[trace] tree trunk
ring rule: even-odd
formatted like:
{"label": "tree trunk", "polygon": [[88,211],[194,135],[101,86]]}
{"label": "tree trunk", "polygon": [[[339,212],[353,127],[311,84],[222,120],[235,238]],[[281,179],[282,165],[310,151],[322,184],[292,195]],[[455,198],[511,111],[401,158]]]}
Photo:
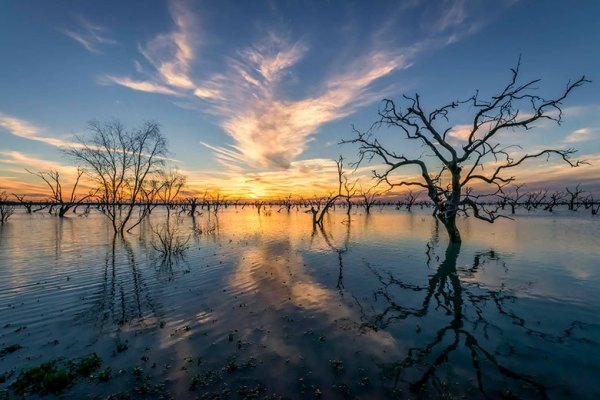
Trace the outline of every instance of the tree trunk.
{"label": "tree trunk", "polygon": [[71,207],[70,205],[62,205],[59,209],[58,217],[63,218],[67,212]]}
{"label": "tree trunk", "polygon": [[462,241],[460,233],[456,225],[456,214],[447,215],[441,220],[445,227],[447,231],[449,238],[449,243],[461,243]]}

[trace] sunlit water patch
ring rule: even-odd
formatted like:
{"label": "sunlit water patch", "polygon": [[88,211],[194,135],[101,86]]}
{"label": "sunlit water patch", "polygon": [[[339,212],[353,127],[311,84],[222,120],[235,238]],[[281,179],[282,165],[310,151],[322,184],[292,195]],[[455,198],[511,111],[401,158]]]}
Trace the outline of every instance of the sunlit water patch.
{"label": "sunlit water patch", "polygon": [[[457,396],[467,397],[598,398],[600,394],[596,381],[600,365],[600,287],[599,252],[600,221],[586,214],[559,210],[554,213],[523,213],[513,221],[501,220],[492,225],[471,219],[460,221],[464,244],[448,248],[444,229],[437,226],[428,209],[410,213],[384,208],[367,215],[359,210],[349,217],[341,210],[331,213],[322,229],[313,230],[308,213],[230,207],[216,215],[205,212],[194,218],[184,214],[173,218],[176,233],[187,250],[166,260],[157,249],[157,227],[166,222],[165,212],[158,209],[131,234],[115,238],[105,217],[97,213],[60,219],[49,215],[17,213],[0,230],[0,340],[3,352],[0,358],[0,389],[13,393],[22,371],[55,360],[52,368],[67,371],[63,396],[70,398],[138,397],[305,398],[391,398]],[[102,361],[88,370],[80,366],[95,353]]]}

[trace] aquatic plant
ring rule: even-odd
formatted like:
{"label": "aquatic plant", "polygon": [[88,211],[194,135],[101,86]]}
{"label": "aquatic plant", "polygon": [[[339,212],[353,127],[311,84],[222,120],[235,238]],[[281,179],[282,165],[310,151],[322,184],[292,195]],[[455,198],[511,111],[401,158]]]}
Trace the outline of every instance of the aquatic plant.
{"label": "aquatic plant", "polygon": [[17,395],[23,395],[28,393],[35,394],[60,394],[75,383],[79,377],[88,377],[95,371],[100,368],[103,360],[95,353],[87,357],[77,360],[66,361],[59,359],[50,361],[43,363],[36,367],[29,368],[21,371],[15,382],[10,385]]}
{"label": "aquatic plant", "polygon": [[21,349],[23,347],[19,344],[12,344],[0,350],[0,358],[1,358],[7,355],[15,352]]}

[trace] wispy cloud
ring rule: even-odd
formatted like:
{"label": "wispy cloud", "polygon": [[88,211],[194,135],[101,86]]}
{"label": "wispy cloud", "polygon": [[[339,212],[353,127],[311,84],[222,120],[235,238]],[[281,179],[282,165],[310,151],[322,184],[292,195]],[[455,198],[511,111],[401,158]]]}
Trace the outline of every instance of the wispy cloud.
{"label": "wispy cloud", "polygon": [[190,75],[190,69],[196,55],[196,49],[198,45],[197,22],[193,14],[186,9],[182,3],[171,1],[169,5],[169,10],[175,26],[173,31],[157,35],[145,45],[139,45],[138,50],[152,67],[153,71],[145,74],[144,66],[139,62],[135,61],[136,71],[140,74],[148,75],[147,79],[137,80],[127,77],[120,77],[108,75],[98,80],[101,83],[111,82],[135,90],[146,92],[173,95],[179,95],[185,93],[191,95],[195,92],[197,96],[206,96],[211,94],[211,90],[197,87]]}
{"label": "wispy cloud", "polygon": [[18,151],[12,151],[0,151],[0,163],[10,164],[19,167],[18,172],[24,172],[25,168],[35,170],[57,170],[65,172],[74,172],[78,169],[73,166],[68,166],[52,161],[42,159],[33,154],[29,154]]}
{"label": "wispy cloud", "polygon": [[587,141],[592,139],[594,135],[593,134],[593,130],[589,128],[582,128],[574,131],[565,137],[564,142],[567,143],[574,143]]}
{"label": "wispy cloud", "polygon": [[62,33],[74,40],[81,45],[88,51],[95,54],[100,54],[101,52],[100,47],[104,45],[112,45],[117,44],[117,41],[108,36],[108,30],[101,26],[92,23],[82,16],[77,17],[78,26],[77,30],[63,29]]}
{"label": "wispy cloud", "polygon": [[163,82],[172,86],[185,89],[194,89],[194,84],[189,75],[190,65],[194,58],[197,44],[197,35],[194,33],[197,22],[191,12],[184,7],[182,3],[176,2],[169,2],[169,9],[175,25],[175,30],[169,33],[158,35],[145,46],[140,46],[139,49],[148,62],[154,66]]}
{"label": "wispy cloud", "polygon": [[43,135],[43,129],[38,127],[27,121],[11,116],[3,114],[0,114],[0,126],[13,135],[30,140],[42,142],[55,147],[67,147],[73,145],[73,142],[59,138],[47,136]]}
{"label": "wispy cloud", "polygon": [[[310,51],[310,45],[304,40],[293,40],[287,35],[274,31],[269,32],[263,38],[225,58],[225,67],[202,80],[192,78],[191,69],[198,56],[199,34],[194,15],[179,2],[170,2],[170,10],[174,25],[173,31],[158,35],[139,49],[146,60],[154,69],[147,79],[139,80],[108,75],[105,80],[136,90],[205,100],[204,109],[218,118],[219,124],[233,141],[227,146],[202,143],[214,152],[216,158],[232,171],[241,169],[290,169],[307,148],[323,125],[343,118],[395,91],[395,87],[378,88],[376,82],[403,68],[408,68],[418,53],[447,45],[451,36],[456,39],[473,31],[474,21],[463,2],[454,3],[439,14],[437,8],[428,8],[426,19],[437,24],[431,35],[407,47],[399,48],[383,40],[381,45],[363,49],[342,67],[337,68],[315,85],[302,97],[291,97],[288,90],[297,66]],[[143,65],[136,63],[137,73],[144,74]]]}
{"label": "wispy cloud", "polygon": [[[256,46],[251,49],[240,52],[240,57],[230,62],[230,68],[224,81],[232,83],[217,88],[228,101],[217,103],[212,110],[224,118],[222,126],[235,143],[227,148],[220,147],[216,153],[217,158],[227,164],[232,163],[267,168],[289,169],[292,161],[304,152],[309,142],[323,124],[346,117],[365,105],[381,98],[384,92],[370,90],[371,85],[377,80],[406,65],[405,56],[379,50],[360,58],[345,69],[332,75],[323,82],[314,94],[297,100],[291,100],[284,97],[280,79],[300,59],[306,48],[303,43],[290,43],[281,39],[272,40],[269,46]],[[259,52],[261,47],[270,49],[270,55]]]}
{"label": "wispy cloud", "polygon": [[138,81],[125,77],[117,77],[108,75],[98,82],[103,83],[111,82],[134,90],[146,92],[150,93],[154,93],[172,95],[176,95],[177,92],[165,86],[155,83],[151,81]]}

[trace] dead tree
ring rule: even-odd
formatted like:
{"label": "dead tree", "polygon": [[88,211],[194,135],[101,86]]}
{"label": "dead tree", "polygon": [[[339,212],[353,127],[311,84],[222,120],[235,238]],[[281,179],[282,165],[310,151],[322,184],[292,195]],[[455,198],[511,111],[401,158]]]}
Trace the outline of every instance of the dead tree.
{"label": "dead tree", "polygon": [[528,193],[525,203],[527,210],[530,211],[533,207],[533,209],[537,209],[540,205],[544,203],[546,199],[548,191],[548,189],[546,189],[541,191],[530,193]]}
{"label": "dead tree", "polygon": [[569,196],[570,196],[568,204],[568,209],[571,211],[575,211],[579,208],[580,204],[578,200],[583,192],[584,191],[580,188],[580,184],[578,184],[572,192],[569,188],[566,188],[566,190]]}
{"label": "dead tree", "polygon": [[591,194],[584,198],[582,202],[585,209],[591,209],[591,214],[593,215],[597,215],[600,209],[600,201],[595,201],[595,200]]}
{"label": "dead tree", "polygon": [[11,217],[14,212],[15,207],[9,201],[8,196],[5,191],[1,192],[0,193],[0,224],[4,224]]}
{"label": "dead tree", "polygon": [[161,186],[157,193],[157,196],[160,202],[164,204],[167,208],[167,210],[172,209],[177,198],[186,181],[186,177],[184,176],[176,170],[170,170],[161,173],[160,178]]}
{"label": "dead tree", "polygon": [[196,210],[198,206],[198,200],[197,198],[192,196],[193,197],[188,198],[187,201],[186,201],[189,206],[189,215],[191,216],[195,216],[196,214]]}
{"label": "dead tree", "polygon": [[[380,119],[366,133],[355,130],[356,138],[341,142],[359,145],[357,166],[375,159],[385,165],[385,170],[372,172],[378,180],[387,184],[392,188],[417,187],[425,189],[435,208],[435,214],[445,227],[451,243],[461,243],[461,237],[456,222],[457,215],[468,208],[472,210],[475,217],[491,223],[501,216],[496,209],[486,208],[481,201],[502,192],[504,187],[514,181],[515,177],[505,173],[531,159],[556,156],[572,167],[578,167],[582,162],[571,160],[576,149],[546,149],[516,156],[509,152],[516,146],[506,145],[495,141],[499,134],[506,131],[527,130],[533,128],[536,122],[550,120],[560,124],[562,120],[562,104],[572,91],[588,82],[584,77],[568,83],[565,88],[556,98],[545,98],[537,94],[535,90],[540,80],[536,79],[523,83],[519,82],[520,59],[507,85],[497,94],[486,100],[481,98],[478,92],[466,100],[452,102],[428,112],[423,106],[419,95],[403,96],[404,105],[398,107],[393,100],[385,99],[379,113]],[[382,126],[398,128],[406,139],[420,142],[426,150],[419,156],[393,151],[383,144],[374,135],[376,128]],[[461,107],[467,107],[475,113],[465,134],[459,137],[449,123],[448,114]],[[407,167],[417,168],[419,175],[416,179],[396,180],[391,173]],[[466,189],[474,184],[479,184],[488,188],[476,194],[465,195]]]}
{"label": "dead tree", "polygon": [[511,214],[515,214],[516,208],[520,203],[528,194],[526,193],[519,193],[521,188],[523,188],[523,184],[518,185],[514,185],[512,193],[504,193],[500,194],[500,199],[511,207]]}
{"label": "dead tree", "polygon": [[[344,182],[343,184],[344,194],[343,196],[345,200],[347,208],[347,215],[350,216],[352,207],[352,199],[355,194],[356,194],[357,190],[356,185],[357,185],[357,181],[350,183],[347,178],[348,177],[344,176]],[[342,162],[342,160],[340,157],[340,162]]]}
{"label": "dead tree", "polygon": [[292,206],[293,208],[294,203],[292,200],[292,196],[291,194],[286,198],[281,201],[281,208],[285,208],[289,214],[291,211]]}
{"label": "dead tree", "polygon": [[409,190],[409,192],[405,195],[405,199],[404,201],[408,212],[410,212],[413,205],[414,205],[420,194],[418,192],[416,195],[411,191],[413,190]]}
{"label": "dead tree", "polygon": [[555,192],[550,195],[550,196],[544,208],[544,212],[545,211],[553,212],[553,209],[563,201],[565,197],[565,193],[561,192]]}
{"label": "dead tree", "polygon": [[342,195],[342,186],[344,177],[343,164],[343,158],[341,157],[336,161],[338,180],[338,190],[336,195],[335,192],[330,192],[328,196],[324,198],[315,199],[315,200],[311,205],[310,211],[312,215],[312,221],[313,229],[319,227],[323,228],[323,218],[328,211]]}
{"label": "dead tree", "polygon": [[25,195],[19,195],[15,193],[13,193],[13,196],[17,199],[19,203],[25,207],[27,215],[32,213],[33,202],[29,200],[25,200]]}
{"label": "dead tree", "polygon": [[379,192],[374,190],[375,186],[368,188],[370,189],[363,193],[361,189],[361,194],[363,198],[363,204],[365,208],[366,215],[370,214],[371,207],[375,204],[380,193]]}
{"label": "dead tree", "polygon": [[261,210],[261,209],[264,205],[263,201],[257,200],[253,203],[257,210],[257,213],[260,214]]}
{"label": "dead tree", "polygon": [[78,198],[76,193],[80,180],[84,173],[82,169],[78,168],[75,182],[72,187],[70,195],[68,198],[64,197],[62,185],[60,178],[60,174],[58,170],[54,170],[34,172],[28,170],[26,171],[39,177],[44,181],[51,191],[51,201],[59,208],[58,215],[62,219],[68,211],[79,204],[92,197],[97,193],[97,190],[92,190],[85,195]]}
{"label": "dead tree", "polygon": [[208,195],[207,196],[208,206],[209,212],[212,204],[213,211],[216,215],[217,214],[220,207],[224,204],[225,200],[225,196],[222,195],[218,189],[215,193]]}
{"label": "dead tree", "polygon": [[79,144],[66,151],[77,163],[81,165],[92,180],[98,185],[100,200],[103,205],[102,211],[110,220],[115,233],[123,234],[128,228],[135,208],[142,200],[144,186],[159,174],[166,162],[167,151],[166,140],[160,131],[159,125],[154,122],[145,122],[140,128],[127,130],[123,124],[118,121],[103,123],[96,121],[89,122],[90,139],[79,138]]}

